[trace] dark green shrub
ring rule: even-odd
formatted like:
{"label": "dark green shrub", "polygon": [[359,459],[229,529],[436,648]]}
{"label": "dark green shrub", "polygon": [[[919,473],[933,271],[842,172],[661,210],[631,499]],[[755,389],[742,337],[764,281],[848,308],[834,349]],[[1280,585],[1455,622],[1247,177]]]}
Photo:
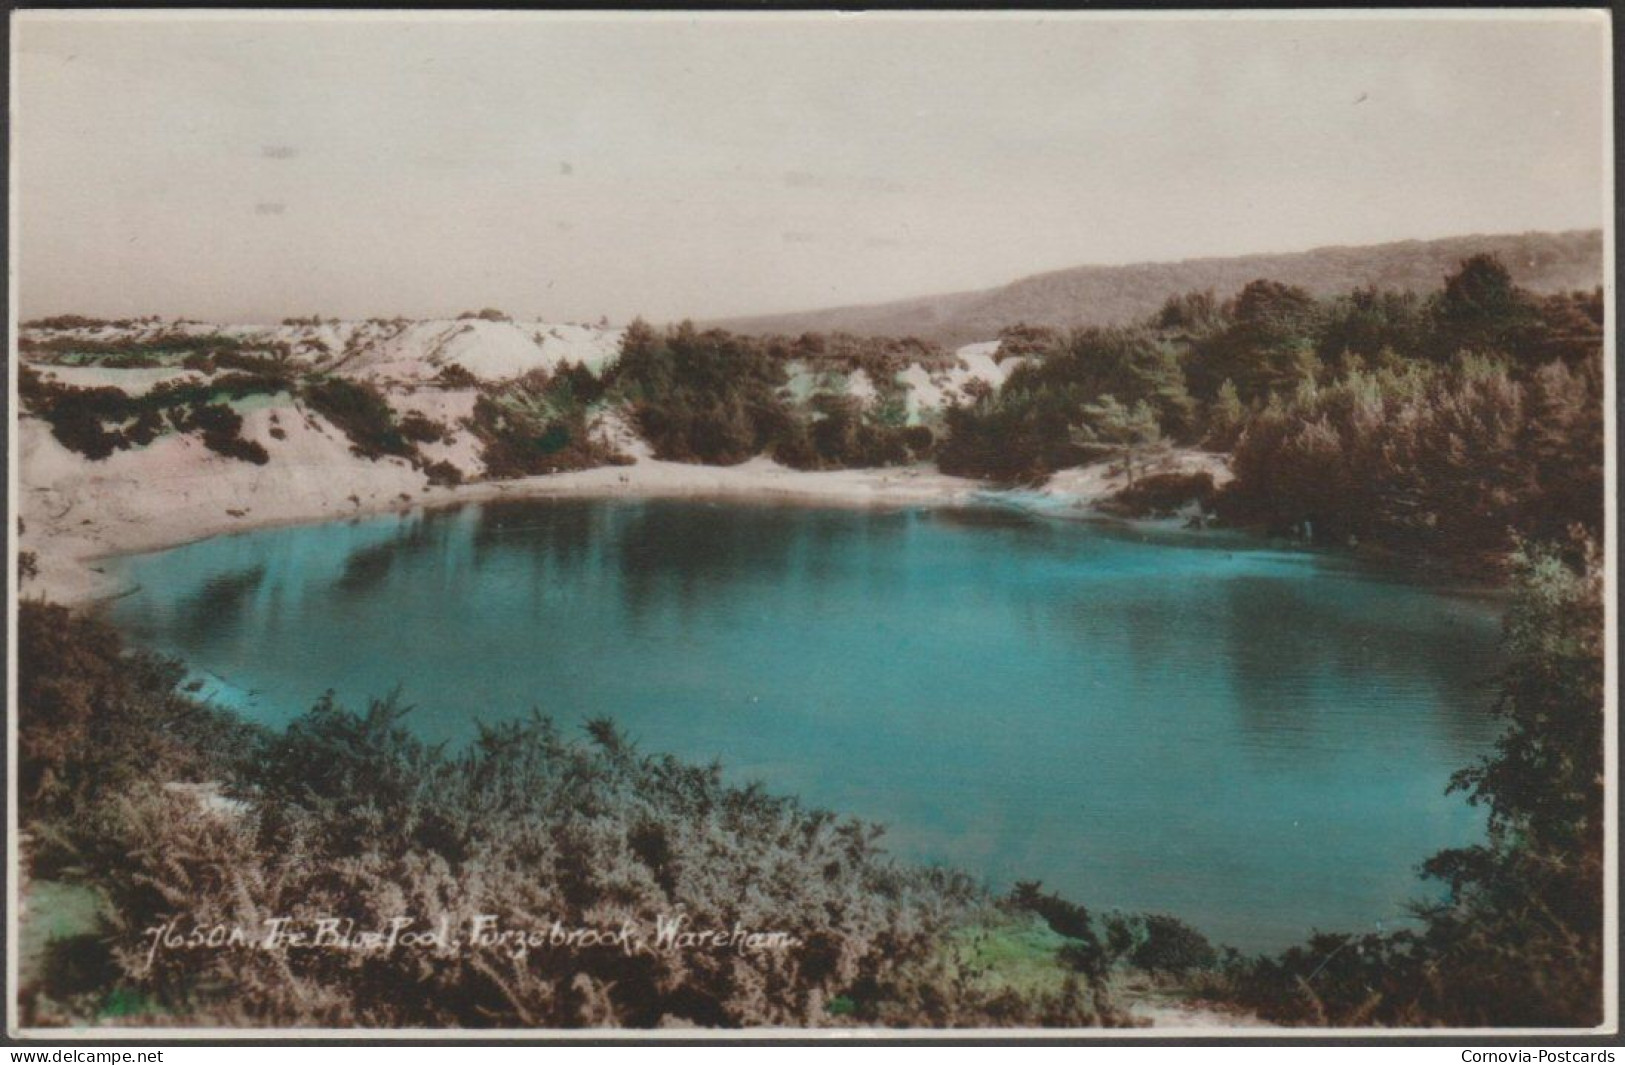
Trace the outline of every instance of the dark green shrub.
{"label": "dark green shrub", "polygon": [[1218,952],[1204,935],[1188,924],[1171,915],[1151,913],[1138,918],[1140,929],[1139,941],[1129,957],[1132,964],[1149,973],[1183,976],[1194,970],[1211,970],[1219,961]]}
{"label": "dark green shrub", "polygon": [[422,443],[436,443],[444,440],[447,435],[445,426],[417,411],[412,411],[405,415],[400,421],[400,433],[407,440],[415,444]]}
{"label": "dark green shrub", "polygon": [[592,374],[581,367],[564,367],[557,375],[538,369],[478,396],[469,425],[483,445],[482,456],[489,477],[500,479],[540,475],[617,463],[624,459],[595,437],[589,428],[589,397],[600,391]]}
{"label": "dark green shrub", "polygon": [[460,364],[452,363],[441,368],[437,374],[435,380],[440,387],[450,389],[463,389],[477,387],[480,382],[475,375]]}
{"label": "dark green shrub", "polygon": [[347,435],[356,454],[374,460],[387,456],[413,457],[417,452],[396,423],[392,410],[380,391],[370,384],[339,377],[325,377],[303,388],[302,399]]}
{"label": "dark green shrub", "polygon": [[606,378],[620,395],[630,401],[638,429],[661,459],[724,465],[737,464],[769,449],[785,436],[795,418],[778,390],[788,381],[783,364],[755,341],[719,330],[699,331],[687,323],[659,335],[640,321],[627,328],[617,362],[606,372]]}
{"label": "dark green shrub", "polygon": [[21,328],[37,330],[67,330],[112,327],[128,327],[134,324],[129,319],[109,320],[72,314],[67,314],[21,322]]}
{"label": "dark green shrub", "polygon": [[1175,513],[1185,506],[1194,502],[1205,510],[1210,507],[1217,493],[1212,475],[1205,470],[1192,473],[1168,473],[1143,476],[1123,488],[1101,507],[1110,511],[1134,517],[1164,517]]}
{"label": "dark green shrub", "polygon": [[222,779],[257,731],[230,714],[180,697],[175,690],[185,673],[179,663],[145,654],[127,652],[118,633],[105,623],[54,604],[24,598],[18,606],[18,793],[24,819],[53,817],[105,797],[115,797],[138,780]]}
{"label": "dark green shrub", "polygon": [[430,485],[454,487],[462,483],[463,475],[459,468],[448,461],[441,460],[429,464],[423,469]]}

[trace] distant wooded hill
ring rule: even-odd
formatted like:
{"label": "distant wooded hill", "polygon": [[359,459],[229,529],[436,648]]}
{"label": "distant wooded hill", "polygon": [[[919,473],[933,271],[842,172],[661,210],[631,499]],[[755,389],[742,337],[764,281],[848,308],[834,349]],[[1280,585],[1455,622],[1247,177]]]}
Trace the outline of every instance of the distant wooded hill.
{"label": "distant wooded hill", "polygon": [[751,334],[843,331],[862,336],[917,336],[951,346],[996,338],[1003,327],[1019,323],[1065,328],[1126,323],[1156,312],[1170,294],[1211,289],[1224,300],[1255,279],[1269,279],[1301,286],[1318,296],[1329,296],[1365,286],[1423,292],[1436,290],[1464,258],[1484,252],[1499,256],[1518,285],[1540,293],[1593,289],[1603,281],[1603,240],[1598,229],[1566,232],[1468,236],[1426,241],[1407,241],[1355,247],[1329,246],[1302,252],[1111,266],[1085,266],[1031,276],[994,289],[917,298],[886,303],[732,319],[708,323]]}

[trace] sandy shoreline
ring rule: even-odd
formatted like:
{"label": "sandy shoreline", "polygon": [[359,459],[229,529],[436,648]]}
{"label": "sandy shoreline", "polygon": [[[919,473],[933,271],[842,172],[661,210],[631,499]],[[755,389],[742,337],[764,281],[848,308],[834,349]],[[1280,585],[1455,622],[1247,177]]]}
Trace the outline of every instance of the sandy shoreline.
{"label": "sandy shoreline", "polygon": [[249,490],[253,504],[233,508],[214,491],[195,501],[181,487],[154,480],[132,488],[147,499],[139,509],[118,505],[129,501],[89,490],[69,496],[62,487],[23,489],[21,550],[34,553],[39,575],[23,584],[22,593],[80,606],[115,597],[127,591],[97,563],[110,557],[160,550],[204,539],[276,526],[309,524],[505,500],[560,498],[726,498],[863,507],[963,504],[984,488],[979,482],[948,476],[929,468],[894,468],[809,472],[790,469],[761,458],[729,468],[644,460],[630,466],[606,467],[506,481],[428,488],[393,494],[347,491],[359,487],[344,477],[329,478],[323,490],[304,495]]}
{"label": "sandy shoreline", "polygon": [[[39,573],[22,584],[21,593],[71,604],[89,604],[127,592],[97,561],[114,556],[159,550],[217,536],[281,525],[308,524],[504,500],[560,498],[707,498],[862,507],[963,505],[993,498],[990,485],[945,474],[930,466],[814,471],[795,470],[761,457],[727,468],[641,458],[632,463],[505,481],[481,481],[454,487],[428,486],[421,473],[400,459],[368,460],[351,455],[346,441],[312,433],[264,467],[222,458],[187,437],[166,437],[155,445],[92,462],[61,447],[39,421],[23,419],[19,444],[20,551],[32,552]],[[1101,464],[1060,472],[1043,488],[1010,494],[1010,502],[1048,512],[1079,514],[1124,486],[1123,477]],[[1170,454],[1170,466],[1226,473],[1221,458],[1195,451]]]}

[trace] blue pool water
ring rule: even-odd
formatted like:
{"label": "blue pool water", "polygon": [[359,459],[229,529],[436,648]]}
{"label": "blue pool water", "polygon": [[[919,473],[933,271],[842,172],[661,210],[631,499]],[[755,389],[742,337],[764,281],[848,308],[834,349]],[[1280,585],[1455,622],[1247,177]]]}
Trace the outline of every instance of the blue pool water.
{"label": "blue pool water", "polygon": [[568,724],[608,714],[648,750],[723,762],[731,776],[888,825],[891,849],[903,859],[950,862],[1002,887],[1029,878],[1095,908],[1170,911],[1243,950],[1281,947],[1319,930],[1367,930],[1402,922],[1406,902],[1427,892],[1414,867],[1437,849],[1477,839],[1482,816],[1444,790],[1451,772],[1490,750],[1497,625],[1494,605],[1377,576],[1334,558],[1180,534],[1149,534],[982,509],[866,511],[668,501],[532,501],[252,532],[117,562],[138,591],[113,605],[113,619],[140,644],[179,655],[248,716],[277,725],[332,688],[353,705],[399,687],[424,738],[463,742],[485,721],[539,709]]}

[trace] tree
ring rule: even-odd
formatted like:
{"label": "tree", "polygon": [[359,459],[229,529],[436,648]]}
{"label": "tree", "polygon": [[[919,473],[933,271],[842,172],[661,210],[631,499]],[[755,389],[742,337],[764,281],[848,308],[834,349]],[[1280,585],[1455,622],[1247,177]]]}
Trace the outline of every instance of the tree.
{"label": "tree", "polygon": [[744,461],[784,439],[792,417],[778,390],[788,380],[782,360],[774,357],[762,342],[720,330],[699,330],[687,321],[659,335],[639,320],[627,328],[617,361],[603,374],[609,387],[631,404],[639,428],[661,459],[728,465]]}
{"label": "tree", "polygon": [[1074,440],[1080,446],[1116,455],[1121,458],[1130,484],[1134,484],[1137,466],[1143,469],[1148,453],[1165,446],[1155,415],[1150,406],[1142,400],[1129,409],[1110,395],[1105,395],[1097,402],[1083,408],[1083,423],[1074,429]]}
{"label": "tree", "polygon": [[1221,311],[1214,292],[1211,288],[1203,291],[1194,291],[1169,296],[1152,320],[1153,325],[1160,330],[1202,332],[1212,328],[1221,320]]}
{"label": "tree", "polygon": [[1479,254],[1462,261],[1457,271],[1446,278],[1443,289],[1433,302],[1434,357],[1443,360],[1462,350],[1511,355],[1523,361],[1536,358],[1537,317],[1531,300],[1514,284],[1505,266],[1493,255]]}
{"label": "tree", "polygon": [[1489,812],[1488,842],[1478,846],[1441,852],[1426,863],[1425,873],[1448,884],[1449,900],[1429,912],[1428,940],[1459,986],[1453,1006],[1460,1023],[1545,1026],[1596,1025],[1602,1018],[1604,823],[1604,588],[1601,552],[1594,540],[1581,536],[1572,545],[1575,562],[1551,546],[1524,545],[1518,553],[1513,602],[1505,621],[1506,668],[1497,712],[1509,723],[1492,757],[1456,774],[1451,784]]}
{"label": "tree", "polygon": [[1377,360],[1385,350],[1415,352],[1422,349],[1427,324],[1421,301],[1411,292],[1383,291],[1370,287],[1355,290],[1347,296],[1331,301],[1316,344],[1316,353],[1323,361],[1346,366],[1351,358],[1368,364]]}
{"label": "tree", "polygon": [[1071,334],[1062,358],[1050,360],[1043,368],[1046,379],[1062,379],[1080,386],[1087,396],[1111,395],[1126,404],[1148,403],[1162,428],[1175,437],[1186,435],[1194,420],[1194,405],[1188,393],[1178,356],[1173,348],[1140,329],[1086,329]]}
{"label": "tree", "polygon": [[1318,935],[1278,956],[1235,965],[1231,970],[1237,998],[1270,1020],[1309,1024],[1483,1027],[1590,1027],[1602,1022],[1604,846],[1604,588],[1601,556],[1595,541],[1581,535],[1564,548],[1525,544],[1519,550],[1503,637],[1507,658],[1497,710],[1508,724],[1492,756],[1456,774],[1451,786],[1488,811],[1488,838],[1483,844],[1440,852],[1423,864],[1423,874],[1445,885],[1443,898],[1413,907],[1421,929],[1361,936]]}
{"label": "tree", "polygon": [[1597,363],[1585,363],[1574,368],[1555,360],[1537,369],[1530,377],[1527,388],[1526,416],[1522,428],[1521,451],[1532,464],[1539,495],[1538,505],[1531,509],[1531,532],[1548,537],[1561,535],[1567,522],[1581,522],[1595,537],[1602,534],[1604,494],[1604,449],[1603,390],[1600,369]]}
{"label": "tree", "polygon": [[1263,399],[1273,392],[1289,394],[1303,381],[1318,376],[1319,368],[1313,349],[1322,327],[1322,310],[1308,290],[1274,281],[1257,280],[1244,287],[1229,307],[1231,325],[1196,342],[1186,367],[1190,390],[1199,397],[1212,398],[1223,381],[1230,379],[1245,402]]}
{"label": "tree", "polygon": [[1202,444],[1207,448],[1216,451],[1228,451],[1233,447],[1243,428],[1247,412],[1241,403],[1234,382],[1226,379],[1207,408],[1207,431]]}

